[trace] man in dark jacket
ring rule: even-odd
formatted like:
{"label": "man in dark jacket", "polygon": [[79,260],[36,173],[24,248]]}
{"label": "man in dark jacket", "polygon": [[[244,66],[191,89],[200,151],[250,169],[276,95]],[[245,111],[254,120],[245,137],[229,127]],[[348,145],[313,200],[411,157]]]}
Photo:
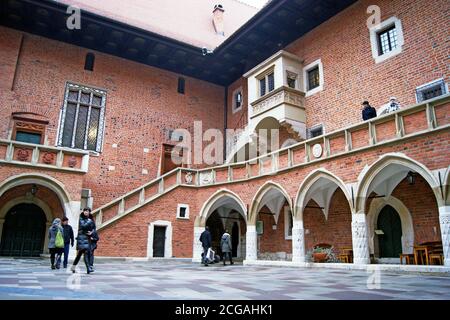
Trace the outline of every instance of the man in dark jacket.
{"label": "man in dark jacket", "polygon": [[70,250],[70,246],[73,247],[74,245],[74,235],[72,227],[68,224],[69,219],[67,217],[63,217],[62,219],[62,223],[64,242],[64,249],[63,254],[64,252],[63,268],[67,268],[69,252]]}
{"label": "man in dark jacket", "polygon": [[199,240],[202,244],[203,249],[202,264],[203,262],[205,266],[208,266],[207,255],[208,250],[211,246],[212,242],[211,235],[209,231],[209,227],[207,225],[202,233]]}
{"label": "man in dark jacket", "polygon": [[362,117],[364,121],[368,120],[377,116],[376,109],[370,105],[368,101],[364,101],[362,104],[363,106],[362,113]]}

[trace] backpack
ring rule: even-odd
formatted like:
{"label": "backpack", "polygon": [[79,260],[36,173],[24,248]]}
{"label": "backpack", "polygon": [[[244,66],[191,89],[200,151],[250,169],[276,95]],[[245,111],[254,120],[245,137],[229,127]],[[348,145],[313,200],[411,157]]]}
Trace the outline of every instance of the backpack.
{"label": "backpack", "polygon": [[59,229],[58,227],[57,233],[55,239],[55,247],[58,248],[64,248],[64,239],[62,233]]}

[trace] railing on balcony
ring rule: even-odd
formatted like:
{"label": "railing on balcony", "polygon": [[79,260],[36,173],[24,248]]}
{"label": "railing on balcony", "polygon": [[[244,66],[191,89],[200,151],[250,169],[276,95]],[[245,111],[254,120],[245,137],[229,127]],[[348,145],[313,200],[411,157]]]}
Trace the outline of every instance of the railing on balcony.
{"label": "railing on balcony", "polygon": [[66,171],[86,173],[88,171],[89,157],[89,152],[49,146],[22,142],[10,140],[0,139],[0,163],[23,166],[50,169]]}
{"label": "railing on balcony", "polygon": [[404,139],[436,131],[450,128],[450,94],[360,123],[274,151],[265,155],[243,162],[227,164],[198,170],[183,168],[177,168],[124,195],[97,209],[93,212],[97,217],[99,229],[115,221],[124,215],[133,211],[179,186],[190,187],[198,187],[240,182],[282,172],[293,168],[331,159],[335,157],[360,151],[377,146],[398,142]]}
{"label": "railing on balcony", "polygon": [[298,90],[285,86],[281,86],[251,103],[252,109],[251,118],[255,117],[262,113],[263,113],[283,104],[289,106],[300,108],[304,108],[304,93]]}

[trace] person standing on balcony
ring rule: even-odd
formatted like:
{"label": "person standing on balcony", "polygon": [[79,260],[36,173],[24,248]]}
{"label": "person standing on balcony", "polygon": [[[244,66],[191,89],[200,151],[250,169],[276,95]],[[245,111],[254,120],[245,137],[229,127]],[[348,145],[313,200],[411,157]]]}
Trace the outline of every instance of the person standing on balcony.
{"label": "person standing on balcony", "polygon": [[362,104],[363,106],[362,113],[362,117],[364,121],[374,118],[377,116],[376,109],[370,105],[368,101],[364,101]]}
{"label": "person standing on balcony", "polygon": [[[67,268],[68,263],[68,259],[70,248],[71,247],[73,247],[74,243],[74,235],[72,227],[68,224],[69,219],[67,217],[63,217],[62,220],[62,224],[64,239],[64,246],[63,251],[64,255],[63,266],[65,268]],[[60,265],[61,255],[60,256],[57,265]]]}
{"label": "person standing on balcony", "polygon": [[77,239],[77,255],[72,266],[71,271],[75,273],[77,265],[82,255],[84,256],[84,260],[88,274],[94,272],[90,265],[91,261],[91,256],[92,252],[91,245],[91,236],[95,229],[95,225],[94,221],[90,218],[91,208],[84,208],[80,216],[79,223]]}
{"label": "person standing on balcony", "polygon": [[225,232],[222,236],[221,241],[221,249],[223,253],[223,265],[226,265],[226,259],[228,255],[230,262],[231,266],[232,265],[234,264],[232,260],[232,247],[231,236],[228,232],[228,230],[225,230]]}
{"label": "person standing on balcony", "polygon": [[[59,261],[60,263],[60,257],[63,251],[64,246],[63,229],[61,226],[61,219],[55,218],[53,221],[51,226],[48,231],[48,235],[49,241],[48,246],[50,254],[51,269],[60,269]],[[56,260],[56,265],[54,264]]]}
{"label": "person standing on balcony", "polygon": [[400,109],[400,105],[396,97],[391,97],[389,103],[389,105],[386,111],[386,113],[388,113],[396,111]]}
{"label": "person standing on balcony", "polygon": [[207,227],[206,225],[205,229],[200,236],[199,240],[202,244],[203,249],[202,262],[205,266],[208,266],[208,256],[207,258],[208,251],[212,244],[211,234],[210,234],[208,225]]}

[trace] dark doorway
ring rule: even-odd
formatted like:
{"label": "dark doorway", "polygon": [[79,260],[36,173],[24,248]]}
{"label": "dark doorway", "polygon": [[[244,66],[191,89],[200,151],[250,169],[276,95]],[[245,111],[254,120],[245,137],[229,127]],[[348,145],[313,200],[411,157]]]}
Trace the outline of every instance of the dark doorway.
{"label": "dark doorway", "polygon": [[155,226],[154,228],[153,249],[153,257],[164,257],[165,255],[165,247],[166,231],[166,227],[164,226]]}
{"label": "dark doorway", "polygon": [[222,256],[222,252],[221,248],[220,243],[221,238],[225,230],[224,229],[222,221],[218,212],[216,211],[211,214],[211,216],[207,219],[206,224],[209,228],[209,230],[211,234],[212,246],[212,250],[214,250],[216,254]]}
{"label": "dark doorway", "polygon": [[0,246],[0,255],[3,256],[30,257],[38,256],[43,253],[43,247],[46,234],[46,216],[42,209],[33,204],[19,204],[10,209],[5,218]]}
{"label": "dark doorway", "polygon": [[398,258],[402,251],[401,239],[402,235],[401,220],[398,214],[395,209],[388,205],[381,210],[381,211],[378,217],[377,225],[377,229],[383,231],[383,234],[378,235],[379,242],[379,246],[380,258]]}
{"label": "dark doorway", "polygon": [[237,257],[237,252],[239,241],[239,227],[237,222],[234,222],[233,224],[231,238],[232,236],[232,257]]}

